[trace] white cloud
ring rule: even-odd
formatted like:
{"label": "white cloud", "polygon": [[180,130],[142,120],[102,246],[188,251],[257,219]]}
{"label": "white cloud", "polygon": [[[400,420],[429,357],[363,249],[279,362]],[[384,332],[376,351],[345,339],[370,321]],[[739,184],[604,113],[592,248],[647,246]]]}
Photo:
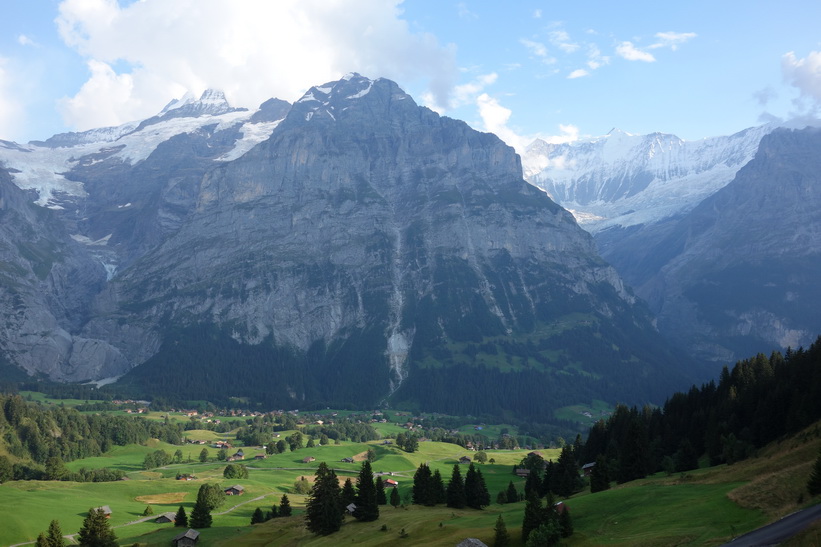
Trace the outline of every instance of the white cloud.
{"label": "white cloud", "polygon": [[457,6],[459,17],[463,19],[474,20],[479,18],[478,15],[470,10],[466,2],[459,2]]}
{"label": "white cloud", "polygon": [[570,39],[569,34],[563,30],[554,30],[549,33],[549,38],[552,44],[558,47],[566,53],[572,53],[579,49],[579,44],[573,43]]}
{"label": "white cloud", "polygon": [[[441,46],[432,35],[413,32],[401,17],[400,0],[359,0],[355,3],[338,0],[246,0],[228,5],[222,0],[142,0],[123,7],[115,0],[65,0],[59,5],[58,28],[64,42],[86,57],[91,75],[78,93],[62,102],[63,114],[68,122],[80,129],[140,119],[157,113],[169,100],[189,91],[198,94],[208,87],[224,90],[231,104],[253,108],[271,96],[295,101],[308,87],[341,77],[354,70],[370,77],[388,77],[403,85],[423,83],[435,105],[447,106],[458,74],[453,48]],[[134,68],[117,73],[112,67],[127,64]]]}
{"label": "white cloud", "polygon": [[452,109],[474,101],[476,96],[480,93],[489,85],[494,84],[499,76],[495,73],[481,75],[471,82],[464,84],[458,85],[454,88],[453,99],[450,105]]}
{"label": "white cloud", "polygon": [[540,19],[542,16],[542,10],[540,9],[535,9],[533,13],[532,17],[536,19]]}
{"label": "white cloud", "polygon": [[808,99],[814,103],[816,109],[821,103],[821,51],[811,51],[806,58],[798,59],[794,52],[789,52],[782,57],[782,74],[785,80],[791,85],[798,89],[802,98]]}
{"label": "white cloud", "polygon": [[24,34],[20,34],[17,39],[17,42],[21,45],[26,46],[30,46],[39,47],[39,44],[31,38]]}
{"label": "white cloud", "polygon": [[583,77],[588,76],[590,75],[589,71],[588,71],[584,69],[577,69],[573,71],[566,77],[569,79],[574,79]]}
{"label": "white cloud", "polygon": [[697,36],[697,33],[681,33],[669,31],[670,32],[661,32],[656,34],[655,36],[659,41],[649,46],[650,49],[654,49],[658,48],[667,47],[671,48],[673,51],[677,50],[678,46]]}
{"label": "white cloud", "polygon": [[649,53],[636,48],[632,42],[628,41],[623,41],[616,48],[616,53],[620,56],[627,60],[634,61],[654,62],[656,60],[654,56]]}
{"label": "white cloud", "polygon": [[543,43],[534,41],[527,39],[520,39],[520,43],[526,47],[530,52],[533,55],[541,59],[542,62],[546,64],[554,64],[557,60],[550,56],[547,47]]}
{"label": "white cloud", "polygon": [[594,44],[590,44],[588,47],[587,56],[588,57],[587,66],[592,70],[596,70],[601,67],[610,63],[610,59],[608,56],[603,56],[600,51],[598,47]]}

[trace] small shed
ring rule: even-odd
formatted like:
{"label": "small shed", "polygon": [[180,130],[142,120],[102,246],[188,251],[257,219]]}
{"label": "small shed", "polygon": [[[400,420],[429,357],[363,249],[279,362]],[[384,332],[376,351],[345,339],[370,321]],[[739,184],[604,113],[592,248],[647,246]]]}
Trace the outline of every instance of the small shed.
{"label": "small shed", "polygon": [[98,511],[102,511],[104,514],[106,518],[110,518],[112,513],[112,512],[111,508],[107,505],[105,505],[100,507],[94,508]]}
{"label": "small shed", "polygon": [[346,506],[346,510],[351,514],[352,514],[356,511],[357,507],[355,504],[356,503],[351,503]]}
{"label": "small shed", "polygon": [[471,458],[467,456],[462,456],[459,460],[459,464],[467,465],[471,463]]}
{"label": "small shed", "polygon": [[175,547],[188,547],[196,545],[199,539],[200,533],[193,529],[188,529],[187,531],[174,537],[172,540],[172,542]]}
{"label": "small shed", "polygon": [[590,463],[583,464],[582,469],[584,476],[590,476],[592,473],[592,471],[596,464],[595,462],[590,462]]}
{"label": "small shed", "polygon": [[489,547],[485,543],[478,539],[474,538],[467,538],[458,544],[457,547]]}
{"label": "small shed", "polygon": [[240,495],[244,494],[244,487],[240,485],[233,485],[225,490],[225,494],[228,495]]}
{"label": "small shed", "polygon": [[519,477],[528,477],[530,473],[530,470],[526,468],[517,468],[515,471],[515,475]]}
{"label": "small shed", "polygon": [[308,463],[313,462],[317,459],[311,456],[309,456],[302,459],[303,463]]}
{"label": "small shed", "polygon": [[166,512],[156,518],[155,521],[157,523],[175,523],[176,516],[176,512]]}
{"label": "small shed", "polygon": [[384,482],[384,486],[387,488],[394,488],[398,486],[398,482],[396,480],[392,479],[386,479]]}

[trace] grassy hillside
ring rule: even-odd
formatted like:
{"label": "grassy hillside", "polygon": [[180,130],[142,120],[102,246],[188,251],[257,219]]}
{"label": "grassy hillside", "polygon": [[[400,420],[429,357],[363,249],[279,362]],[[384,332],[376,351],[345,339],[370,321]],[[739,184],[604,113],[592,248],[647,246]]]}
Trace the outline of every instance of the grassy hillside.
{"label": "grassy hillside", "polygon": [[[327,538],[313,536],[304,529],[302,514],[305,498],[293,492],[294,482],[301,476],[311,477],[319,462],[328,461],[341,477],[355,477],[360,463],[342,463],[341,458],[361,455],[370,447],[377,452],[374,471],[395,472],[403,499],[408,499],[413,473],[422,461],[441,471],[447,481],[454,462],[469,451],[453,444],[423,441],[418,452],[412,454],[375,442],[318,446],[244,462],[251,472],[248,479],[228,481],[222,478],[223,462],[197,462],[199,447],[184,445],[183,454],[191,452],[193,461],[149,471],[140,469],[145,453],[161,448],[173,453],[175,446],[153,441],[147,446],[118,447],[101,457],[72,462],[69,467],[107,467],[125,470],[130,480],[107,483],[17,481],[0,485],[0,514],[5,515],[0,530],[0,546],[31,541],[56,517],[66,534],[77,533],[88,508],[107,504],[114,510],[110,521],[122,545],[166,546],[180,530],[166,524],[138,521],[148,503],[157,515],[184,506],[189,514],[202,482],[239,483],[246,488],[246,495],[230,499],[214,513],[214,527],[202,531],[201,545],[271,546],[290,545],[383,545],[396,542],[402,529],[406,532],[402,545],[454,545],[466,537],[476,537],[491,545],[495,520],[501,513],[515,544],[519,545],[524,503],[493,505],[482,511],[410,506],[403,508],[383,507],[379,521],[363,524],[348,518],[341,531]],[[575,532],[565,545],[717,545],[813,502],[804,491],[807,476],[821,445],[821,424],[817,424],[794,436],[767,446],[754,458],[738,463],[667,476],[660,474],[595,494],[585,491],[565,501],[573,516]],[[497,464],[480,466],[493,499],[512,480],[521,492],[524,481],[512,475],[511,469],[528,451],[488,451]],[[267,510],[278,501],[287,492],[296,515],[250,527],[251,516],[256,506]],[[175,481],[176,473],[194,473],[195,481]],[[810,541],[821,533],[819,529],[806,532]],[[549,458],[558,458],[558,451],[541,451]],[[306,464],[301,460],[310,455],[317,461]],[[249,447],[244,450],[252,455],[259,451]]]}

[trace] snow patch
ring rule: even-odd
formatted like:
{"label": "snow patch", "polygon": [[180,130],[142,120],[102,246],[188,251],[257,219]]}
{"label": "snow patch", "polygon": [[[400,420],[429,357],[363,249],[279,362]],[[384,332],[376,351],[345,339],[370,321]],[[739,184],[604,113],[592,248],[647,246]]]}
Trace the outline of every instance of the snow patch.
{"label": "snow patch", "polygon": [[231,151],[216,159],[216,161],[232,161],[242,156],[258,144],[268,139],[271,135],[276,127],[280,124],[282,120],[278,120],[273,122],[265,122],[253,124],[248,122],[241,127],[242,138],[237,141],[234,147]]}
{"label": "snow patch", "polygon": [[373,82],[369,80],[367,88],[364,89],[355,94],[349,96],[345,99],[357,99],[363,97],[368,94],[371,90],[373,86]]}

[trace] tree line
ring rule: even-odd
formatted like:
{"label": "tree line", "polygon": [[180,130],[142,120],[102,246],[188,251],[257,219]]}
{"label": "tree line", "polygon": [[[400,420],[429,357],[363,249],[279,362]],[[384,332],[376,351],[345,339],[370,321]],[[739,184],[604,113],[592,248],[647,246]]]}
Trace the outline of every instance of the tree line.
{"label": "tree line", "polygon": [[793,434],[821,419],[821,337],[807,349],[787,350],[785,354],[775,351],[769,356],[762,354],[737,362],[731,371],[726,365],[720,373],[718,384],[713,381],[670,396],[661,408],[618,406],[608,419],[599,421],[590,429],[582,454],[587,462],[596,462],[595,472],[618,482],[631,481],[657,471],[681,472],[697,468],[702,457],[711,465],[724,463],[731,464],[754,454],[757,449],[783,436]]}

